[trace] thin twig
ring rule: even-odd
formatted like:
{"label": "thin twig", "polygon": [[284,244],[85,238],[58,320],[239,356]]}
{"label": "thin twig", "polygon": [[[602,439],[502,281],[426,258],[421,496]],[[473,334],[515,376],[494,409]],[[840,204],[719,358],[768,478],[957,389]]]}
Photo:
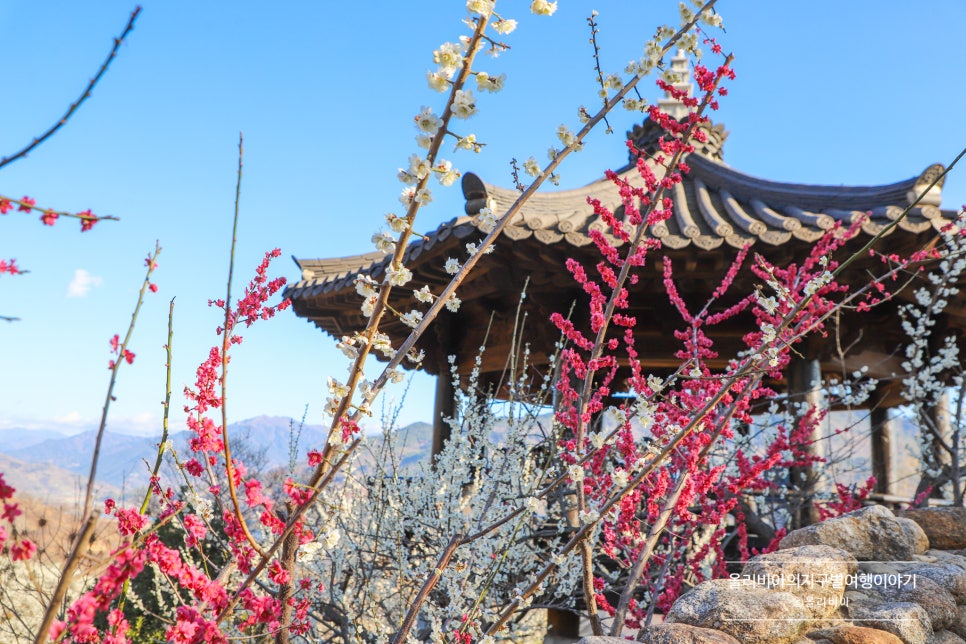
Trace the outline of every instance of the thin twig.
{"label": "thin twig", "polygon": [[125,355],[131,339],[140,309],[143,303],[144,297],[151,284],[150,278],[157,265],[156,260],[161,251],[160,245],[156,243],[155,252],[146,259],[147,269],[138,296],[137,302],[133,312],[130,323],[123,341],[117,347],[117,358],[111,368],[111,376],[102,410],[102,414],[96,437],[95,444],[86,490],[82,516],[87,516],[91,511],[96,473],[100,452],[101,445],[106,426],[110,406],[114,398],[113,391],[121,364],[126,360]]}
{"label": "thin twig", "polygon": [[228,432],[227,387],[228,354],[233,330],[231,290],[234,268],[240,205],[241,184],[243,171],[243,135],[239,132],[237,174],[230,259],[224,306],[225,316],[224,326],[222,330],[222,345],[221,360],[222,370],[220,382],[221,390],[222,437],[227,479],[234,517],[238,522],[247,541],[260,555],[264,555],[264,550],[256,541],[250,531],[242,512],[238,498]]}
{"label": "thin twig", "polygon": [[7,157],[0,159],[0,168],[25,156],[49,138],[65,125],[79,107],[91,96],[91,92],[104,74],[115,57],[121,45],[132,30],[135,22],[141,10],[141,6],[137,6],[132,13],[126,26],[121,35],[115,38],[113,47],[97,73],[89,83],[80,97],[71,105],[63,116],[43,134],[19,151]]}

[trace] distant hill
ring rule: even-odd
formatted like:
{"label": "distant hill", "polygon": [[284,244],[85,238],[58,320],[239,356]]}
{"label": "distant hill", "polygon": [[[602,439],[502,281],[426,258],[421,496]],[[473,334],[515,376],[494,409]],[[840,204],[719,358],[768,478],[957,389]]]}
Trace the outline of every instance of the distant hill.
{"label": "distant hill", "polygon": [[[95,436],[93,431],[68,436],[54,429],[0,429],[0,470],[11,484],[39,499],[60,503],[70,503],[77,499],[88,475]],[[307,450],[322,447],[328,427],[320,425],[305,425],[299,430],[297,421],[278,416],[260,416],[230,424],[229,429],[234,455],[241,457],[251,470],[266,472],[277,469],[288,471],[293,459],[297,470],[305,471]],[[104,437],[97,478],[106,496],[121,497],[122,490],[128,497],[145,486],[148,461],[153,465],[158,438],[107,432]],[[892,439],[897,482],[893,493],[910,496],[917,482],[918,454],[915,425],[907,418],[897,421],[897,435]],[[395,458],[401,468],[408,469],[429,462],[432,440],[432,425],[418,422],[399,429],[393,437],[396,450]],[[367,469],[383,458],[384,444],[381,432],[370,432],[367,444],[360,452],[358,466]],[[180,456],[187,458],[190,432],[182,431],[171,435]],[[500,441],[506,431],[506,421],[498,421],[494,424],[493,439]],[[867,463],[863,463],[854,474],[855,481],[865,480]],[[536,420],[549,431],[551,417],[545,413]],[[835,419],[832,424],[839,427],[845,422]],[[867,457],[867,442],[862,448]]]}
{"label": "distant hill", "polygon": [[[0,433],[0,469],[12,485],[42,499],[48,489],[50,497],[62,503],[76,498],[87,479],[96,438],[94,430],[67,436],[53,430],[6,430]],[[250,467],[263,470],[288,469],[293,461],[297,469],[305,466],[307,451],[323,446],[328,427],[320,425],[306,425],[300,428],[297,422],[285,417],[260,416],[228,425],[234,455],[241,457]],[[153,465],[159,437],[136,436],[107,431],[103,437],[96,479],[115,497],[123,490],[129,493],[144,486],[149,465]],[[403,460],[408,464],[427,458],[431,448],[431,425],[424,423],[416,423],[399,431],[405,437]],[[188,442],[192,435],[188,430],[170,434],[176,449],[181,456],[189,453]]]}
{"label": "distant hill", "polygon": [[[27,463],[54,466],[83,477],[85,484],[94,450],[96,434],[93,430],[74,435],[50,438],[29,446],[12,449],[0,445],[0,450],[8,455]],[[106,432],[103,438],[98,466],[97,479],[118,488],[125,487],[125,478],[145,468],[141,459],[150,458],[155,451],[157,441],[151,438]]]}
{"label": "distant hill", "polygon": [[[81,473],[70,471],[48,462],[28,462],[0,453],[0,469],[6,482],[16,489],[16,497],[29,496],[44,504],[69,508],[77,506],[83,498],[88,472]],[[96,487],[97,498],[120,496],[120,488],[100,480]]]}
{"label": "distant hill", "polygon": [[0,430],[0,452],[8,453],[11,450],[26,447],[40,443],[48,439],[62,438],[67,435],[57,430],[46,429],[10,428]]}

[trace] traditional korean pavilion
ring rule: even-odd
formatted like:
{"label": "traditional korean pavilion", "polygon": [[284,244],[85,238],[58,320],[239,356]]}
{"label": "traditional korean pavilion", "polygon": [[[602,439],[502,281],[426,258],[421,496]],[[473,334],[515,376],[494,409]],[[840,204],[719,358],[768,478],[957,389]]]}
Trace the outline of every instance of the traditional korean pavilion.
{"label": "traditional korean pavilion", "polygon": [[[694,310],[705,303],[740,249],[746,246],[778,266],[801,260],[819,238],[837,222],[850,223],[868,215],[859,234],[845,249],[859,249],[918,199],[918,203],[876,246],[880,252],[904,255],[938,243],[938,231],[957,216],[955,211],[941,209],[941,180],[929,189],[944,167],[931,164],[921,174],[884,186],[833,186],[775,182],[745,174],[724,163],[723,145],[728,135],[721,125],[706,126],[707,141],[687,157],[689,171],[673,191],[673,218],[650,227],[647,234],[663,246],[650,254],[630,297],[630,314],[637,317],[636,342],[646,368],[656,373],[668,372],[679,364],[672,332],[683,327],[679,316],[669,302],[662,281],[663,264],[670,259],[680,294]],[[565,269],[565,259],[575,258],[590,270],[601,258],[587,233],[604,228],[586,201],[590,195],[620,214],[620,201],[615,184],[603,178],[580,189],[535,194],[505,230],[492,254],[484,258],[457,292],[463,303],[457,313],[442,312],[434,329],[416,345],[427,354],[421,369],[438,376],[435,450],[448,432],[440,416],[451,413],[453,392],[449,385],[447,356],[454,355],[459,372],[468,374],[486,338],[482,367],[485,382],[496,386],[505,370],[518,306],[528,315],[522,339],[530,345],[530,359],[538,368],[552,352],[559,334],[547,320],[552,312],[567,312],[573,302],[576,324],[586,323],[586,296]],[[780,387],[803,396],[815,391],[822,374],[843,374],[867,365],[870,376],[882,379],[872,420],[886,428],[873,433],[873,465],[881,493],[889,491],[888,408],[902,402],[897,393],[902,357],[896,350],[904,343],[897,314],[898,302],[889,302],[868,313],[841,316],[835,338],[810,337]],[[295,312],[335,338],[353,334],[367,325],[353,281],[360,273],[381,280],[390,256],[372,252],[338,259],[296,259],[302,278],[286,290]],[[407,287],[394,289],[390,304],[400,312],[420,307],[411,290],[426,285],[436,293],[450,280],[443,267],[448,258],[466,259],[465,244],[483,239],[476,215],[486,205],[500,216],[517,198],[517,190],[491,185],[472,173],[462,178],[466,212],[418,238],[406,248],[405,263],[415,276]],[[753,317],[736,317],[712,334],[723,363],[743,347],[741,337],[755,327]],[[648,120],[627,134],[641,151],[654,152],[663,130]],[[866,256],[853,264],[844,279],[859,284],[882,264]],[[941,325],[962,329],[966,323],[966,303],[960,301],[948,307]],[[381,328],[398,345],[411,330],[389,315]],[[740,272],[732,292],[746,295],[761,282],[749,270]],[[641,185],[633,155],[617,173],[635,185]],[[838,348],[847,347],[844,364]],[[664,103],[664,109],[684,108]],[[526,282],[526,299],[520,299]]]}

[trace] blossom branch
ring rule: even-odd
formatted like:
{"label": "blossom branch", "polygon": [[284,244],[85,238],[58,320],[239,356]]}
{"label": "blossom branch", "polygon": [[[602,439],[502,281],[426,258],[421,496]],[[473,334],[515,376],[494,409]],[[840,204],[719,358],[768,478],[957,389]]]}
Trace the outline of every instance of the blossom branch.
{"label": "blossom branch", "polygon": [[95,478],[101,445],[106,426],[109,409],[114,397],[113,392],[119,370],[122,362],[133,363],[134,355],[128,349],[140,309],[143,303],[145,295],[149,290],[153,291],[154,287],[150,279],[157,266],[156,260],[161,251],[160,245],[156,243],[155,250],[146,260],[146,271],[128,329],[123,340],[118,344],[116,335],[112,343],[119,358],[110,362],[111,375],[106,395],[96,439],[86,490],[82,516],[88,516],[92,507]]}
{"label": "blossom branch", "polygon": [[231,342],[233,323],[232,316],[231,291],[237,242],[237,236],[243,165],[243,135],[239,132],[237,174],[231,247],[228,275],[226,287],[224,327],[222,331],[221,374],[220,384],[221,388],[221,405],[223,454],[225,459],[226,475],[233,514],[249,544],[260,554],[264,553],[263,549],[253,537],[242,512],[238,498],[234,467],[228,433],[227,388],[228,353]]}
{"label": "blossom branch", "polygon": [[71,583],[75,571],[91,540],[97,521],[97,515],[91,512],[82,527],[78,532],[72,544],[70,553],[61,571],[60,577],[46,607],[43,619],[35,634],[34,644],[44,644],[50,635],[50,631],[55,619],[56,612],[62,605],[68,588]]}
{"label": "blossom branch", "polygon": [[399,629],[393,638],[390,644],[401,644],[405,642],[422,605],[425,601],[442,576],[443,571],[448,565],[452,557],[462,540],[462,534],[455,534],[441,554],[436,566],[430,573],[409,609]]}

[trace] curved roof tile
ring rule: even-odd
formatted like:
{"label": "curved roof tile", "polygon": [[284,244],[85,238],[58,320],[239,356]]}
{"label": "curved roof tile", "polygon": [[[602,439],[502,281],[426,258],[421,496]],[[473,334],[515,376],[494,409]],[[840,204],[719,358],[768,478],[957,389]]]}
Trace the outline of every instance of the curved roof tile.
{"label": "curved roof tile", "polygon": [[[794,240],[813,242],[838,221],[850,223],[869,214],[861,230],[873,236],[894,220],[922,193],[923,197],[896,228],[916,234],[932,228],[937,230],[956,217],[956,212],[940,210],[942,181],[926,193],[927,186],[943,172],[942,165],[932,165],[917,177],[882,186],[830,186],[775,182],[743,174],[710,157],[695,152],[686,159],[691,170],[673,190],[673,217],[650,227],[648,234],[670,249],[693,247],[707,251],[726,245],[738,249],[749,243],[779,246]],[[517,242],[531,238],[545,245],[567,244],[580,248],[591,243],[588,231],[603,228],[587,201],[588,194],[615,213],[623,207],[617,186],[605,178],[579,189],[535,194],[505,230],[506,237]],[[309,297],[350,288],[356,275],[363,272],[380,277],[389,258],[378,251],[335,259],[295,260],[302,271],[302,280],[286,289],[287,298]],[[487,184],[470,172],[462,178],[467,213],[475,214],[486,204],[497,214],[508,211],[520,192]],[[434,231],[410,243],[404,258],[408,263],[452,236],[461,241],[478,231],[476,217],[469,214],[444,223]],[[643,185],[635,167],[625,167],[617,176],[635,186]]]}

